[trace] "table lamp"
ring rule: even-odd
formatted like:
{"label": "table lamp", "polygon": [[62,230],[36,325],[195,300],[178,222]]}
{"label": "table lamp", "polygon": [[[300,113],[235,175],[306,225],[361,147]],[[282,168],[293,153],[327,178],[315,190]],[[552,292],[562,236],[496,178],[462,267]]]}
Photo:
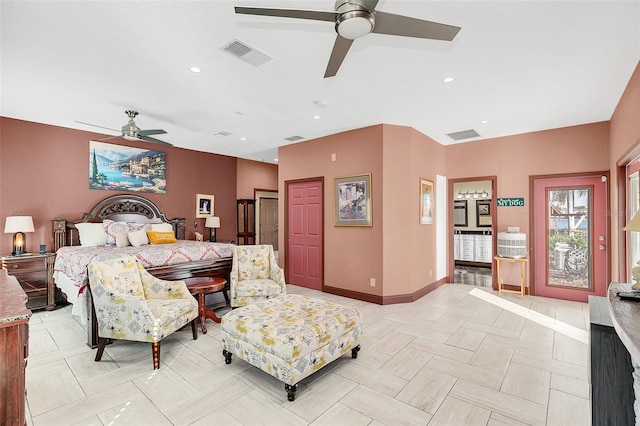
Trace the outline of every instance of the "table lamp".
{"label": "table lamp", "polygon": [[13,233],[13,250],[11,254],[14,256],[23,255],[26,251],[26,239],[25,232],[34,232],[34,228],[33,221],[31,216],[10,216],[6,218],[4,233]]}
{"label": "table lamp", "polygon": [[[623,229],[625,231],[636,232],[640,232],[640,213],[636,213],[635,215]],[[631,287],[635,290],[640,290],[640,280],[636,280]],[[632,268],[632,275],[634,275],[634,269],[638,268],[638,266]]]}
{"label": "table lamp", "polygon": [[220,227],[220,218],[215,216],[209,216],[208,218],[207,216],[205,223],[205,227],[211,228],[210,229],[210,241],[212,242],[216,242],[216,229]]}

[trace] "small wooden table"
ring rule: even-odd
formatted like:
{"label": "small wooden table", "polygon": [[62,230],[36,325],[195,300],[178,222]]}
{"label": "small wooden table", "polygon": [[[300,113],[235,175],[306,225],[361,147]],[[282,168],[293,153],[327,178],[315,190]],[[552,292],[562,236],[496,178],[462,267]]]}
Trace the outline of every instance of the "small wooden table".
{"label": "small wooden table", "polygon": [[[528,261],[528,258],[507,258],[498,256],[494,256],[496,263],[497,280],[499,295],[503,292],[507,292],[520,294],[522,298],[525,294],[526,281],[526,277],[525,266]],[[520,263],[521,267],[520,278],[520,291],[511,290],[503,289],[504,283],[501,274],[501,262],[510,263]]]}
{"label": "small wooden table", "polygon": [[217,323],[221,323],[221,319],[217,316],[213,310],[206,309],[205,302],[205,295],[212,293],[222,291],[227,283],[227,280],[223,278],[202,276],[203,277],[192,277],[184,279],[187,286],[192,295],[197,298],[199,307],[200,321],[203,334],[207,334],[206,321],[207,317]]}

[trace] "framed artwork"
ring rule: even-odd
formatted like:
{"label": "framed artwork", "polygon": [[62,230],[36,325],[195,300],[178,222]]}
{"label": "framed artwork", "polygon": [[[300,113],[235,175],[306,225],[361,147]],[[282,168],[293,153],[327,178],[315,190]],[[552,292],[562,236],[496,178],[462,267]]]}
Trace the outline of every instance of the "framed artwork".
{"label": "framed artwork", "polygon": [[359,175],[335,178],[335,226],[372,226],[371,185],[371,174],[363,174]]}
{"label": "framed artwork", "polygon": [[209,216],[214,216],[214,196],[212,195],[200,194],[196,194],[196,218],[205,218]]}
{"label": "framed artwork", "polygon": [[420,213],[419,211],[420,219],[420,224],[432,224],[433,222],[434,186],[434,182],[427,179],[420,178],[420,190],[419,194],[420,198]]}
{"label": "framed artwork", "polygon": [[96,141],[90,141],[89,164],[89,189],[106,190],[146,193],[157,193],[162,194],[166,193],[166,157],[165,152],[105,143]]}
{"label": "framed artwork", "polygon": [[491,200],[476,200],[476,225],[479,227],[491,227],[492,220],[491,213]]}

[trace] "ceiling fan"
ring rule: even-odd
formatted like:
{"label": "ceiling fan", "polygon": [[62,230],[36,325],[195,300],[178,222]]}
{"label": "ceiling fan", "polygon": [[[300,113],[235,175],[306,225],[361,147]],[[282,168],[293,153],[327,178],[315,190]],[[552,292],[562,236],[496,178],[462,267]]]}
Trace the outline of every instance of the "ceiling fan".
{"label": "ceiling fan", "polygon": [[[140,129],[135,123],[134,119],[138,114],[138,112],[133,110],[126,110],[125,113],[129,118],[129,122],[122,126],[121,133],[121,137],[127,140],[134,141],[141,140],[169,146],[173,146],[172,144],[149,136],[151,135],[166,134],[166,131],[161,129],[145,130]],[[83,122],[77,121],[78,123],[114,131],[120,131],[118,130]]]}
{"label": "ceiling fan", "polygon": [[243,7],[235,7],[235,13],[242,14],[272,16],[334,22],[337,36],[325,73],[324,78],[335,76],[354,40],[372,32],[382,34],[419,38],[450,41],[459,33],[460,27],[443,24],[400,15],[377,11],[375,10],[378,0],[336,0],[334,12],[265,8]]}

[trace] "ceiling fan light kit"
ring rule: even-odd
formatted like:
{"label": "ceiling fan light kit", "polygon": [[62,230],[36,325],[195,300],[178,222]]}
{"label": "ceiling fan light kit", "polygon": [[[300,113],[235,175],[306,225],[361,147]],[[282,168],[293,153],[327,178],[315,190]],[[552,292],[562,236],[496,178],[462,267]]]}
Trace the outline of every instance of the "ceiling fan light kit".
{"label": "ceiling fan light kit", "polygon": [[[372,32],[375,26],[375,18],[370,12],[364,9],[358,9],[354,10],[350,10],[340,14],[336,19],[335,30],[342,37],[348,39],[356,39],[364,36]],[[339,13],[341,7],[354,7],[350,4],[346,3],[338,8]]]}

